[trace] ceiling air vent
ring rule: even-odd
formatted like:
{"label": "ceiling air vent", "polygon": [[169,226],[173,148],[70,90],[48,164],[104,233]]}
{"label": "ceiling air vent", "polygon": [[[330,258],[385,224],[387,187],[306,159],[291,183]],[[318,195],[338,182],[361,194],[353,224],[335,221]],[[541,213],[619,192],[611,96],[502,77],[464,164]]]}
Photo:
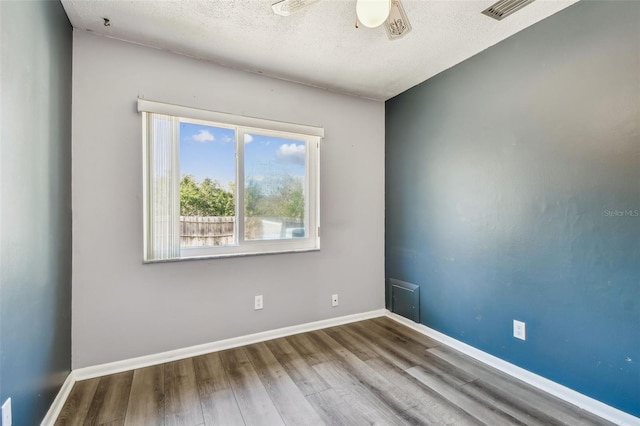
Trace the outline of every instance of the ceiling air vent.
{"label": "ceiling air vent", "polygon": [[515,12],[521,9],[527,5],[533,2],[535,0],[500,0],[483,11],[482,13],[497,20],[501,20]]}

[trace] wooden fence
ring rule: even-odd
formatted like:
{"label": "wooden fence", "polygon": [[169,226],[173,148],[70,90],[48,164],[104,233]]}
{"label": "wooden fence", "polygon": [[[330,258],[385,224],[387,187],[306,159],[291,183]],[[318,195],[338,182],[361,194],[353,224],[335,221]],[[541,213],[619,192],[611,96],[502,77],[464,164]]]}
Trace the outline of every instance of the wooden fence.
{"label": "wooden fence", "polygon": [[235,217],[209,216],[204,217],[194,216],[180,216],[180,235],[181,247],[220,246],[218,245],[234,244],[235,221]]}
{"label": "wooden fence", "polygon": [[[235,217],[209,216],[180,216],[180,239],[181,247],[196,247],[225,245],[234,243],[235,223]],[[304,237],[304,231],[302,219],[282,218],[261,218],[253,217],[247,219],[245,223],[245,238],[250,239],[270,239]]]}

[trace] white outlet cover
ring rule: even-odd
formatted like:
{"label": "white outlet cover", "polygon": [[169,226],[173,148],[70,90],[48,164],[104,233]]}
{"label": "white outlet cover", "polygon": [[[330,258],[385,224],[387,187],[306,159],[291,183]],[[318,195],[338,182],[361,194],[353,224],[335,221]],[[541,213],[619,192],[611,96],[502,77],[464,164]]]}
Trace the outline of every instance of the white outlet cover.
{"label": "white outlet cover", "polygon": [[254,310],[258,310],[263,309],[263,296],[261,295],[256,295],[255,297],[254,306]]}
{"label": "white outlet cover", "polygon": [[514,337],[515,337],[522,340],[526,340],[526,325],[523,321],[513,320],[513,333]]}
{"label": "white outlet cover", "polygon": [[338,306],[338,294],[333,294],[332,297],[332,306],[334,307]]}
{"label": "white outlet cover", "polygon": [[11,426],[12,424],[11,402],[11,398],[9,398],[3,403],[2,408],[2,421],[1,425],[4,426]]}

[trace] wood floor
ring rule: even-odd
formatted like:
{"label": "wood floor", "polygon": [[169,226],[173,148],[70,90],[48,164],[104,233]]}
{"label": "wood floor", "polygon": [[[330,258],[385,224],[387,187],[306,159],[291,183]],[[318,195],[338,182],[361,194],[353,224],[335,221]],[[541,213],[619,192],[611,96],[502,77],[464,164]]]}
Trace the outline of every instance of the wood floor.
{"label": "wood floor", "polygon": [[382,317],[209,354],[164,364],[77,382],[55,425],[182,425],[186,426],[213,425],[405,425],[605,425],[610,423],[490,368],[387,318]]}

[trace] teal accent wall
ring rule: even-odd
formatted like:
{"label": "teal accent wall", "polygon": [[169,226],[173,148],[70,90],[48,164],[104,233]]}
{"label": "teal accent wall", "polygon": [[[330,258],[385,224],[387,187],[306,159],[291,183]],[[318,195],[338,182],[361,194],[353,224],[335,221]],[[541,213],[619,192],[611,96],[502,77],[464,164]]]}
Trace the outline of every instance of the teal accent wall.
{"label": "teal accent wall", "polygon": [[[420,285],[421,322],[456,339],[631,414],[640,417],[640,1],[581,1],[386,102],[386,276]],[[511,336],[514,318],[527,323],[527,341]]]}
{"label": "teal accent wall", "polygon": [[72,30],[61,4],[57,1],[0,1],[0,40],[1,46],[0,81],[0,403],[12,397],[13,425],[39,425],[70,371],[71,345],[71,108]]}

